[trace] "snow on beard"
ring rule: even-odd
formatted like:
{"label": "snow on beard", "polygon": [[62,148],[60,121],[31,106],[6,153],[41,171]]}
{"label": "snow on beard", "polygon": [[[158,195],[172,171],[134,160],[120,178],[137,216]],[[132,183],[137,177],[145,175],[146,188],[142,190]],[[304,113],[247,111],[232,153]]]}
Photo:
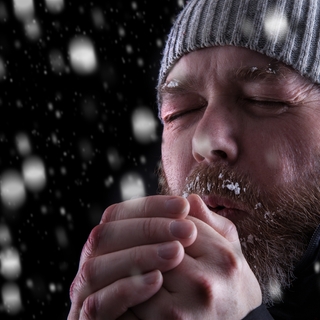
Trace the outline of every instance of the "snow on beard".
{"label": "snow on beard", "polygon": [[[244,219],[237,220],[235,224],[237,228],[243,253],[260,284],[264,303],[270,305],[281,298],[282,290],[290,285],[294,278],[293,271],[294,267],[301,258],[315,229],[319,223],[320,201],[320,192],[315,177],[300,176],[294,184],[278,186],[274,185],[267,190],[256,185],[249,176],[238,172],[224,165],[198,165],[186,179],[186,183],[179,194],[186,197],[190,194],[197,194],[201,196],[212,195],[230,200],[248,213]],[[160,167],[159,174],[160,190],[162,194],[172,194],[162,167]]]}

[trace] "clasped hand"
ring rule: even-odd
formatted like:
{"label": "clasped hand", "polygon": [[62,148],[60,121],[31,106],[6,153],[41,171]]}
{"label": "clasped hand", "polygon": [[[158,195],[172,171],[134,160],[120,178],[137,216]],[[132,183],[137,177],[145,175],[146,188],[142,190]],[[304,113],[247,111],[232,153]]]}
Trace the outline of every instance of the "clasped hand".
{"label": "clasped hand", "polygon": [[192,195],[185,199],[181,197],[157,196],[136,199],[113,205],[106,209],[99,225],[93,229],[82,251],[79,268],[70,290],[72,304],[68,320],[92,320],[119,319],[126,320],[149,319],[241,319],[252,310],[261,304],[261,291],[257,281],[241,252],[241,248],[236,228],[231,221],[210,211],[198,196]]}

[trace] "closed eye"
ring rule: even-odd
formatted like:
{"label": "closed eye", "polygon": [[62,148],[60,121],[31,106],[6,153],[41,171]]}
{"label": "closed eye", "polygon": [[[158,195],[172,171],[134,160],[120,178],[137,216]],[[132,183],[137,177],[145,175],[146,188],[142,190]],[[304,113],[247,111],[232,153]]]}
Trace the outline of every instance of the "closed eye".
{"label": "closed eye", "polygon": [[245,98],[243,101],[244,108],[250,113],[254,115],[260,116],[277,115],[281,114],[287,111],[289,107],[290,106],[286,103],[282,101],[272,100],[262,100],[254,98]]}
{"label": "closed eye", "polygon": [[184,117],[193,113],[201,111],[206,106],[203,106],[199,107],[182,111],[183,112],[178,112],[170,114],[164,117],[164,119],[163,119],[165,123],[170,123],[176,120]]}

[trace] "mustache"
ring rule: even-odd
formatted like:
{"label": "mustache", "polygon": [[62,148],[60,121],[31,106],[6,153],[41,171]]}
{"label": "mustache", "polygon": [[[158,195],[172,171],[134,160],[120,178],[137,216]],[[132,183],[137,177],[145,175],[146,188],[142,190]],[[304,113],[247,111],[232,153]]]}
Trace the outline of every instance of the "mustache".
{"label": "mustache", "polygon": [[234,203],[238,203],[248,212],[252,212],[253,210],[262,209],[266,210],[268,209],[264,202],[265,202],[262,198],[259,186],[253,184],[252,179],[246,174],[239,172],[224,165],[200,165],[196,167],[186,179],[186,183],[184,189],[182,190],[182,194],[185,198],[190,194],[197,194],[200,196],[208,196],[213,195],[213,196],[230,200]]}

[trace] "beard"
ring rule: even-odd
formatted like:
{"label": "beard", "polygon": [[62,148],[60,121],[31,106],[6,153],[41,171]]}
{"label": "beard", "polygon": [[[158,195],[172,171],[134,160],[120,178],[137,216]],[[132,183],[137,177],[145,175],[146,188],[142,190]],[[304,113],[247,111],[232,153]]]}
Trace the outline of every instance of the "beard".
{"label": "beard", "polygon": [[233,221],[237,229],[243,254],[256,277],[261,287],[263,302],[268,306],[281,301],[283,289],[289,288],[295,278],[293,272],[296,265],[301,259],[307,247],[313,233],[319,224],[320,208],[319,170],[301,174],[297,177],[296,181],[285,185],[268,187],[268,191],[253,183],[249,176],[238,172],[224,165],[215,164],[214,166],[200,165],[187,177],[185,185],[177,192],[172,192],[162,166],[159,167],[159,193],[167,195],[182,195],[186,197],[190,194],[197,194],[201,196],[212,195],[225,198],[242,207],[247,214],[244,219]]}

